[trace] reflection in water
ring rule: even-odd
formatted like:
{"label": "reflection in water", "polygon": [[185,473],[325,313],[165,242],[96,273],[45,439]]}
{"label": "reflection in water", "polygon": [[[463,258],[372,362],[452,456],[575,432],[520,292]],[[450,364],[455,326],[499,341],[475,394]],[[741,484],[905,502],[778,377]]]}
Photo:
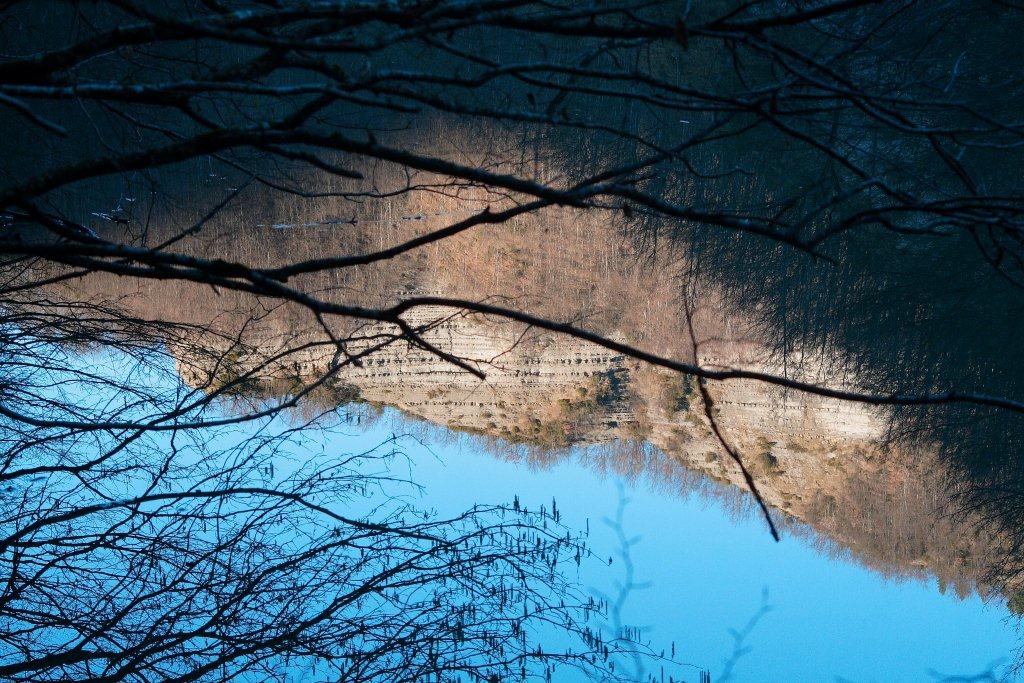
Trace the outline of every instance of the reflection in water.
{"label": "reflection in water", "polygon": [[[425,306],[405,317],[430,348],[412,347],[389,324],[334,326],[288,306],[267,307],[232,292],[212,297],[200,286],[173,282],[151,287],[93,275],[69,290],[55,289],[53,306],[21,305],[26,314],[55,317],[64,328],[60,349],[78,334],[65,317],[69,298],[102,302],[108,312],[97,324],[114,344],[139,358],[139,373],[152,364],[145,356],[165,350],[174,358],[171,382],[184,381],[186,394],[165,389],[160,400],[181,406],[182,416],[209,400],[239,417],[295,400],[292,419],[303,426],[335,414],[342,425],[364,427],[385,407],[398,408],[408,421],[400,431],[415,431],[414,424],[467,434],[500,461],[555,468],[579,446],[589,446],[584,464],[593,470],[649,480],[670,500],[700,490],[739,511],[749,506],[743,476],[712,432],[711,419],[741,455],[786,536],[802,536],[829,556],[850,557],[888,577],[936,580],[937,591],[1015,601],[1012,519],[991,515],[1000,508],[962,508],[977,501],[975,483],[958,464],[974,444],[968,439],[951,451],[953,440],[932,413],[908,415],[792,392],[748,380],[710,384],[714,407],[709,411],[692,380],[652,369],[593,345],[486,318]],[[515,299],[520,306],[557,319],[583,321],[590,329],[705,366],[752,367],[840,386],[886,388],[882,359],[854,355],[846,348],[858,346],[822,322],[801,318],[794,332],[787,314],[763,305],[789,287],[761,278],[762,288],[749,288],[757,262],[753,254],[734,250],[748,270],[731,274],[727,255],[706,256],[722,245],[680,239],[653,252],[619,235],[615,228],[562,209],[502,235],[471,234],[382,265],[304,281],[303,286],[325,297],[381,303],[402,292],[434,292]],[[330,226],[280,228],[224,224],[228,242],[213,228],[203,242],[184,246],[209,254],[269,261],[329,246],[332,251],[371,249],[382,225],[407,236],[430,228],[454,208],[442,202],[434,207],[404,207],[398,218],[368,220],[340,231]],[[484,562],[465,568],[467,581],[495,581],[490,559],[505,558],[516,571],[574,563],[591,549],[584,543],[531,546],[532,555],[505,555],[523,533],[474,516],[475,531],[426,520],[416,533],[479,538]],[[146,511],[147,544],[187,533],[192,572],[208,570],[210,547],[192,524],[170,533],[165,526],[186,515],[206,528],[239,514],[188,504],[165,521],[161,507]],[[348,556],[318,550],[334,531],[319,520],[313,545],[245,546],[257,564],[312,552],[320,573],[335,565],[357,587],[371,571]],[[244,474],[210,465],[210,471],[231,473],[217,485],[249,488],[275,471],[273,438],[259,436],[268,452],[244,456]],[[288,601],[299,611],[250,627],[245,638],[267,642],[284,637],[284,622],[323,611],[325,595],[306,595]],[[315,483],[317,505],[352,499],[356,474],[337,474]],[[430,590],[437,625],[463,613],[466,594]],[[481,654],[498,641],[484,623],[511,603],[499,594],[491,612],[474,612],[460,633],[476,624]],[[236,604],[237,613],[262,612],[281,595],[269,584]],[[531,598],[516,592],[515,599],[532,606],[570,587],[541,582]],[[104,482],[100,502],[123,498],[124,479],[142,487],[137,474]],[[139,317],[177,322],[155,337],[135,336]],[[863,354],[873,332],[867,311],[853,315]],[[215,609],[221,594],[204,587],[203,599],[188,593],[197,613]],[[359,557],[390,558],[372,571],[388,573],[403,558],[364,547]],[[51,500],[81,494],[81,486],[46,482]],[[424,587],[456,570],[444,563],[414,579]],[[195,460],[184,459],[171,468],[172,481],[187,482]],[[486,373],[483,381],[436,355],[438,350]],[[287,485],[296,493],[320,475],[321,463]],[[604,649],[585,621],[576,628],[587,648]],[[380,612],[381,642],[392,637],[394,610]],[[524,528],[558,522],[549,508],[523,522]],[[103,539],[117,512],[105,512],[99,528],[81,531]],[[806,299],[820,283],[804,274],[808,282],[796,307],[816,311]],[[146,575],[150,581],[173,583],[175,574],[160,566]],[[934,353],[915,360],[902,350],[894,358],[942,367]],[[524,648],[522,624],[499,635]],[[252,522],[232,520],[235,538],[248,538]],[[124,414],[156,404],[157,397],[140,397]],[[295,669],[277,650],[268,668]],[[457,638],[448,654],[473,650]],[[767,256],[764,270],[786,270]],[[354,598],[356,624],[366,604]],[[111,441],[94,445],[118,453]]]}
{"label": "reflection in water", "polygon": [[[661,480],[665,491],[685,493],[686,472],[694,472],[733,486],[744,487],[741,471],[724,453],[712,433],[693,386],[683,378],[652,372],[600,348],[556,337],[521,338],[519,328],[459,317],[435,325],[426,338],[452,355],[480,360],[488,376],[483,382],[423,350],[394,345],[373,353],[359,366],[338,370],[328,391],[319,392],[316,399],[397,407],[410,417],[478,436],[495,454],[541,466],[557,462],[573,444],[606,444],[604,458],[594,458],[595,466]],[[895,576],[923,576],[932,571],[963,596],[975,588],[986,590],[981,578],[999,540],[989,533],[963,533],[974,520],[950,520],[943,478],[925,453],[907,463],[879,445],[885,424],[860,406],[787,394],[752,382],[731,382],[715,389],[716,419],[748,459],[763,496],[787,519],[802,520],[821,532],[820,539],[830,549],[848,548],[867,564]],[[245,376],[243,395],[283,396],[328,373],[331,357],[321,350],[293,353],[279,366],[268,364],[266,356],[232,356],[212,373],[209,367],[197,367],[193,358],[177,358],[184,380],[194,387],[220,387]],[[429,325],[444,317],[444,311],[426,309],[410,321]]]}
{"label": "reflection in water", "polygon": [[[189,386],[230,394],[236,401],[277,399],[301,393],[308,411],[348,405],[393,406],[426,422],[477,435],[496,453],[536,464],[551,463],[573,444],[609,444],[603,467],[624,471],[657,470],[668,489],[678,488],[681,468],[743,489],[742,475],[713,436],[700,398],[691,381],[653,370],[590,345],[505,323],[433,309],[419,309],[408,317],[431,344],[487,372],[483,382],[425,350],[394,341],[398,330],[384,326],[341,327],[333,333],[349,337],[343,361],[317,321],[287,306],[256,312],[242,295],[225,293],[212,300],[201,287],[174,283],[125,291],[120,281],[96,277],[90,291],[127,297],[130,310],[204,324],[212,319],[222,334],[217,339],[188,337],[171,346],[181,376]],[[846,328],[861,335],[845,344],[824,320],[834,309],[812,304],[815,288],[843,289],[831,279],[821,285],[799,267],[776,263],[783,255],[681,238],[654,251],[620,237],[612,226],[560,209],[498,235],[468,234],[384,264],[310,279],[304,285],[322,296],[380,304],[403,292],[429,292],[514,299],[521,307],[558,319],[583,321],[587,327],[671,356],[712,366],[755,367],[839,386],[886,387],[881,356],[871,362],[846,350],[871,351],[870,339],[933,347],[901,334],[879,335],[866,313],[852,315]],[[1005,589],[1008,535],[1002,523],[980,524],[984,512],[961,511],[964,491],[974,491],[958,469],[950,469],[948,433],[892,413],[776,389],[749,380],[712,384],[716,420],[741,454],[779,519],[803,522],[827,552],[851,554],[863,563],[891,576],[935,576],[959,595]],[[249,215],[234,216],[203,239],[203,253],[254,260],[298,259],[324,248],[333,253],[373,249],[386,232],[390,241],[432,229],[469,201],[443,198],[412,205],[395,204],[386,216],[366,216],[341,230],[330,224],[331,205],[319,205],[315,215],[284,213],[276,228]],[[776,299],[820,315],[817,324],[765,306]],[[786,298],[790,280],[770,279],[763,273],[795,271],[803,287]],[[942,367],[934,358],[893,350],[893,359]],[[692,313],[693,339],[681,303],[681,292]],[[890,325],[899,313],[887,310],[878,317]],[[648,445],[670,456],[668,460],[652,457]],[[843,298],[829,289],[821,302]]]}
{"label": "reflection in water", "polygon": [[[598,678],[623,655],[648,655],[636,638],[604,629],[609,605],[583,592],[568,569],[592,557],[584,535],[565,526],[555,506],[527,509],[517,501],[475,504],[442,515],[415,504],[415,485],[402,479],[400,445],[394,434],[361,446],[349,438],[346,450],[324,449],[334,431],[301,428],[270,419],[236,423],[188,407],[195,395],[184,395],[166,358],[150,355],[140,362],[122,351],[84,353],[21,337],[21,353],[6,358],[12,372],[21,360],[23,387],[46,387],[33,411],[42,428],[18,443],[12,430],[0,506],[0,544],[5,575],[0,601],[0,676],[11,681],[183,679],[423,681],[456,670],[475,680],[507,680],[560,671]],[[75,398],[77,425],[56,424],[46,406],[55,395]],[[88,428],[90,415],[108,415],[111,403],[120,405],[107,427]],[[165,417],[170,405],[176,417],[163,431],[150,418],[154,407]],[[47,367],[33,365],[46,352]]]}
{"label": "reflection in water", "polygon": [[[574,2],[247,3],[136,3],[6,3],[0,69],[4,157],[0,345],[0,677],[24,680],[293,679],[490,683],[571,675],[644,680],[691,678],[722,647],[704,642],[667,655],[627,619],[616,596],[591,597],[573,577],[614,565],[560,499],[582,479],[595,492],[605,472],[655,485],[643,528],[660,532],[694,516],[694,490],[743,510],[755,500],[797,554],[810,545],[824,551],[790,572],[818,602],[804,612],[810,624],[847,594],[873,595],[876,612],[938,642],[940,611],[965,626],[982,601],[1024,615],[1024,421],[1019,415],[961,404],[883,410],[744,380],[698,383],[581,342],[465,311],[471,305],[366,311],[429,294],[502,304],[705,368],[746,368],[806,383],[889,395],[961,391],[1012,399],[1024,394],[1017,347],[1021,334],[1020,74],[1014,59],[1023,16],[1005,3],[907,2],[597,3],[597,16],[584,16]],[[575,474],[540,496],[471,497],[444,513],[413,501],[420,485],[464,484],[471,476],[412,475],[380,415],[401,413],[397,431],[443,435],[491,454],[477,469],[524,488],[561,471]],[[736,540],[743,553],[682,557],[671,535],[652,545],[663,566],[683,565],[696,588],[720,597],[753,584],[757,570],[734,583],[700,575],[777,560],[763,526],[725,528],[714,515],[691,525]],[[771,659],[792,649],[777,641],[759,656],[764,677],[809,678]],[[863,635],[875,624],[843,624],[864,657],[894,650]],[[970,650],[1004,649],[1004,631],[978,629]],[[349,307],[325,317],[297,304],[311,297]],[[878,576],[919,580],[883,597]],[[907,663],[881,670],[917,675],[926,663]],[[847,590],[811,591],[822,575]],[[649,604],[636,621],[672,616]],[[913,656],[944,648],[918,640]],[[853,665],[834,672],[878,676]],[[415,248],[381,251],[414,237]],[[443,241],[424,237],[446,225]]]}
{"label": "reflection in water", "polygon": [[[741,647],[748,649],[733,665],[733,681],[891,680],[896,681],[942,680],[941,674],[979,674],[998,661],[1004,671],[1018,642],[1017,630],[1006,623],[1002,605],[985,605],[978,596],[960,599],[950,593],[940,595],[935,582],[888,580],[843,558],[829,557],[793,537],[799,526],[786,527],[782,544],[771,541],[758,514],[736,496],[736,488],[692,474],[671,459],[649,451],[646,464],[655,473],[639,476],[625,487],[626,505],[622,523],[626,535],[639,541],[630,548],[635,581],[648,586],[631,592],[623,607],[626,620],[649,627],[647,634],[658,647],[675,648],[683,661],[708,667],[717,682],[736,653],[732,631],[740,632],[759,611],[764,588],[769,609],[746,635]],[[610,463],[602,448],[580,449],[544,468],[525,468],[521,462],[496,458],[479,439],[434,428],[421,435],[425,446],[409,444],[416,478],[424,485],[424,499],[442,510],[455,510],[474,500],[501,500],[515,495],[534,506],[555,497],[566,523],[589,531],[588,541],[600,557],[614,556],[613,565],[589,570],[584,576],[584,583],[612,593],[625,575],[615,534],[601,519],[615,519],[620,496],[619,475],[596,470]],[[406,418],[389,409],[372,426],[361,425],[368,440],[413,427]],[[683,668],[677,670],[685,681],[697,681],[696,674]],[[669,490],[661,472],[676,473]]]}
{"label": "reflection in water", "polygon": [[[587,468],[650,481],[669,499],[700,491],[741,512],[750,505],[742,473],[711,431],[712,418],[742,458],[786,536],[801,536],[828,556],[849,557],[887,577],[936,580],[937,591],[1005,600],[1016,610],[1016,522],[1011,498],[993,497],[993,481],[1013,475],[1012,457],[979,465],[978,451],[1015,424],[1014,419],[985,420],[969,410],[891,411],[811,396],[747,380],[712,383],[710,412],[690,379],[652,369],[594,345],[479,316],[425,306],[405,316],[431,348],[409,346],[394,326],[325,322],[289,305],[268,306],[231,291],[211,296],[204,286],[178,282],[147,285],[94,274],[54,298],[100,300],[126,322],[109,336],[128,349],[166,348],[185,387],[240,416],[294,400],[293,418],[303,425],[335,412],[344,425],[363,427],[387,406],[405,415],[404,433],[417,425],[464,433],[501,461],[551,468],[585,445]],[[1012,297],[1000,289],[971,291],[982,301],[961,321],[965,284],[950,281],[946,304],[912,285],[938,265],[889,270],[885,284],[870,280],[851,259],[840,269],[817,270],[802,258],[691,234],[676,234],[653,250],[644,231],[633,239],[616,227],[562,208],[545,212],[500,234],[470,233],[378,265],[304,278],[302,286],[324,298],[383,305],[406,293],[432,293],[515,301],[517,306],[555,319],[580,321],[585,327],[668,356],[714,366],[755,368],[835,386],[908,391],[963,386],[1013,394],[1012,359],[999,353],[1012,331],[978,333],[987,321],[1012,308]],[[386,215],[358,216],[339,230],[327,201],[311,217],[302,206],[276,206],[219,218],[199,241],[181,245],[186,252],[274,264],[317,254],[363,252],[432,229],[475,200],[461,197],[391,205]],[[157,338],[132,340],[134,316],[177,322]],[[438,350],[487,374],[483,381],[437,355]],[[274,224],[258,217],[267,213],[284,217]],[[249,470],[264,471],[269,465],[262,459]],[[960,270],[968,280],[973,272],[965,261]]]}

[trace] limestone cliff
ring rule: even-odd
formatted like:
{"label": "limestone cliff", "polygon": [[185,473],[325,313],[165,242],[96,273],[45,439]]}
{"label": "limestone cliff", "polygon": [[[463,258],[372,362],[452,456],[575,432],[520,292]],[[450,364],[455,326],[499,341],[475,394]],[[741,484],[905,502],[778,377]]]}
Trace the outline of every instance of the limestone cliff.
{"label": "limestone cliff", "polygon": [[[424,338],[449,354],[467,360],[487,374],[483,381],[430,353],[399,339],[337,369],[333,344],[309,346],[313,336],[247,345],[248,351],[207,349],[200,357],[181,348],[178,353],[179,371],[186,384],[207,389],[229,387],[232,392],[280,396],[299,391],[326,375],[336,402],[355,401],[393,407],[410,416],[440,426],[546,452],[548,460],[576,445],[644,440],[681,465],[726,485],[745,489],[741,472],[710,431],[708,415],[689,379],[646,367],[595,345],[560,336],[530,333],[519,326],[433,309],[418,309],[407,321],[425,329]],[[929,453],[892,455],[883,443],[885,419],[865,406],[788,391],[752,380],[712,382],[713,416],[728,441],[739,450],[767,502],[786,517],[803,522],[816,531],[815,540],[835,551],[852,552],[858,559],[892,576],[934,575],[963,595],[977,586],[998,539],[969,532],[969,521],[948,518],[944,478]],[[754,342],[719,338],[698,344],[701,365],[745,366],[782,373]],[[386,325],[363,327],[344,350],[356,356],[399,332]]]}

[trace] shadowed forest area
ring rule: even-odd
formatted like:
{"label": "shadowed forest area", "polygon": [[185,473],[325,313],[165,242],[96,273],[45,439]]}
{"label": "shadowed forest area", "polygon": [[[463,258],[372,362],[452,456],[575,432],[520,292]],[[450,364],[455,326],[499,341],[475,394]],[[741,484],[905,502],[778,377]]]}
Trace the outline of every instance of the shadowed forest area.
{"label": "shadowed forest area", "polygon": [[[483,502],[452,516],[416,504],[401,435],[473,446],[526,471],[572,463],[679,498],[697,493],[764,523],[764,533],[893,578],[921,581],[1024,614],[1024,367],[1021,363],[1024,87],[1018,43],[1024,9],[1010,2],[807,0],[582,3],[433,0],[241,3],[109,0],[90,3],[12,2],[0,8],[0,260],[0,488],[0,678],[15,680],[276,680],[399,681],[626,680],[709,680],[702,653],[668,651],[619,618],[620,601],[590,595],[580,574],[612,565],[551,505]],[[355,436],[376,420],[393,420],[392,438],[369,446]]]}

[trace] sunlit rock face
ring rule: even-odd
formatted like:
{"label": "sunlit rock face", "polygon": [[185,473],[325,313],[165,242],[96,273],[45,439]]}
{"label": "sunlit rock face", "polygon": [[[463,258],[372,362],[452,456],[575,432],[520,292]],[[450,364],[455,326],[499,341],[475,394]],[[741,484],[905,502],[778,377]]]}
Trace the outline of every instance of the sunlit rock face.
{"label": "sunlit rock face", "polygon": [[[410,415],[452,428],[505,435],[522,433],[522,440],[531,440],[530,429],[520,432],[519,423],[529,424],[532,418],[556,417],[560,397],[577,401],[601,380],[628,374],[625,358],[595,345],[579,342],[568,337],[523,335],[523,329],[460,315],[450,317],[453,311],[429,307],[415,310],[404,318],[414,327],[427,326],[422,339],[485,373],[483,380],[432,352],[399,339],[377,349],[379,338],[400,335],[396,327],[382,324],[363,327],[357,335],[368,339],[345,343],[345,351],[360,359],[343,364],[331,383],[355,388],[358,400],[395,407]],[[219,371],[235,376],[254,371],[257,382],[272,394],[275,387],[303,386],[333,372],[334,348],[320,348],[290,352],[282,363],[268,360],[286,349],[263,346],[265,354],[235,357]],[[637,420],[625,393],[607,391],[589,414],[585,429],[570,439],[569,435],[557,439],[557,444],[606,441],[616,437],[616,426]],[[179,370],[185,382],[194,387],[222,387],[226,380],[212,374],[217,371],[178,355]]]}
{"label": "sunlit rock face", "polygon": [[[295,337],[277,347],[265,340],[243,357],[228,349],[207,358],[216,367],[204,367],[193,358],[178,357],[180,374],[190,387],[222,388],[233,378],[248,374],[268,393],[291,386],[300,388],[326,375],[333,375],[332,384],[355,387],[360,400],[388,405],[434,423],[540,445],[593,444],[620,438],[646,438],[659,445],[682,445],[702,454],[722,448],[709,429],[708,418],[690,379],[652,369],[592,343],[569,337],[525,330],[522,325],[498,322],[437,307],[422,307],[404,316],[411,326],[424,328],[423,341],[485,373],[483,380],[434,352],[399,339],[399,329],[385,324],[364,326],[343,348],[358,360],[345,362],[332,344],[291,350],[302,345]],[[772,441],[774,457],[792,460],[795,467],[809,453],[870,446],[881,436],[882,421],[861,405],[788,391],[754,380],[734,380],[711,384],[715,418],[726,431],[727,439],[741,448]],[[781,373],[771,362],[754,359],[752,345],[734,341],[718,341],[697,359],[704,367],[742,367]],[[555,422],[561,430],[558,439],[547,429]],[[540,432],[527,426],[538,421],[545,427]],[[738,357],[725,357],[730,350]]]}
{"label": "sunlit rock face", "polygon": [[[432,353],[399,339],[331,372],[335,346],[298,350],[279,361],[270,359],[309,340],[289,336],[287,343],[251,345],[252,353],[241,356],[227,350],[200,358],[178,355],[179,369],[186,384],[210,390],[253,371],[253,379],[241,383],[241,394],[282,397],[331,375],[326,400],[342,404],[350,401],[397,408],[406,415],[446,428],[550,453],[532,462],[554,460],[570,446],[641,440],[657,448],[673,462],[728,486],[746,489],[742,473],[710,429],[708,412],[690,380],[644,366],[589,343],[562,336],[532,333],[520,326],[424,307],[407,316],[409,324],[426,328],[423,339],[444,352],[465,360],[486,374],[483,380]],[[926,452],[898,458],[883,445],[885,419],[865,406],[788,391],[749,379],[710,383],[711,413],[729,444],[740,453],[766,501],[787,519],[806,523],[817,532],[813,539],[833,552],[846,553],[891,576],[935,576],[962,594],[970,593],[985,570],[986,554],[999,540],[963,532],[970,523],[950,520],[942,509],[948,502],[942,474]],[[697,345],[706,351],[696,358],[705,366],[745,367],[784,373],[754,342],[719,338]],[[345,351],[356,356],[399,331],[386,325],[370,325],[357,331],[364,340],[347,343]],[[310,397],[323,402],[323,392]]]}

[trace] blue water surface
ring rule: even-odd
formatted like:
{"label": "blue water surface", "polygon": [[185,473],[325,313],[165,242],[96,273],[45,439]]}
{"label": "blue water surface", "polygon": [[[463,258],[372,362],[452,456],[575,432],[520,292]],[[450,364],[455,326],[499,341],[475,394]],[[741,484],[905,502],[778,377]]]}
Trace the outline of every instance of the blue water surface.
{"label": "blue water surface", "polygon": [[[1019,645],[1018,628],[1001,601],[941,594],[934,581],[890,580],[848,559],[826,556],[802,539],[787,534],[776,544],[758,516],[732,514],[722,503],[693,493],[656,491],[643,483],[624,484],[613,476],[604,476],[570,458],[543,470],[494,457],[469,438],[447,443],[402,439],[403,450],[410,456],[412,478],[423,487],[421,505],[454,514],[476,503],[508,503],[516,496],[532,509],[555,499],[564,521],[572,527],[591,530],[590,545],[600,557],[610,556],[612,564],[599,563],[579,577],[594,589],[610,592],[624,570],[615,533],[601,520],[614,517],[624,495],[626,504],[621,526],[629,537],[640,537],[630,553],[637,580],[650,586],[629,593],[624,612],[628,623],[644,625],[655,649],[675,646],[677,659],[708,669],[716,682],[727,673],[733,681],[882,681],[997,680],[1013,663]],[[396,425],[385,419],[356,434],[325,436],[324,450],[355,451],[391,437]],[[695,669],[682,667],[665,674],[696,681]]]}

